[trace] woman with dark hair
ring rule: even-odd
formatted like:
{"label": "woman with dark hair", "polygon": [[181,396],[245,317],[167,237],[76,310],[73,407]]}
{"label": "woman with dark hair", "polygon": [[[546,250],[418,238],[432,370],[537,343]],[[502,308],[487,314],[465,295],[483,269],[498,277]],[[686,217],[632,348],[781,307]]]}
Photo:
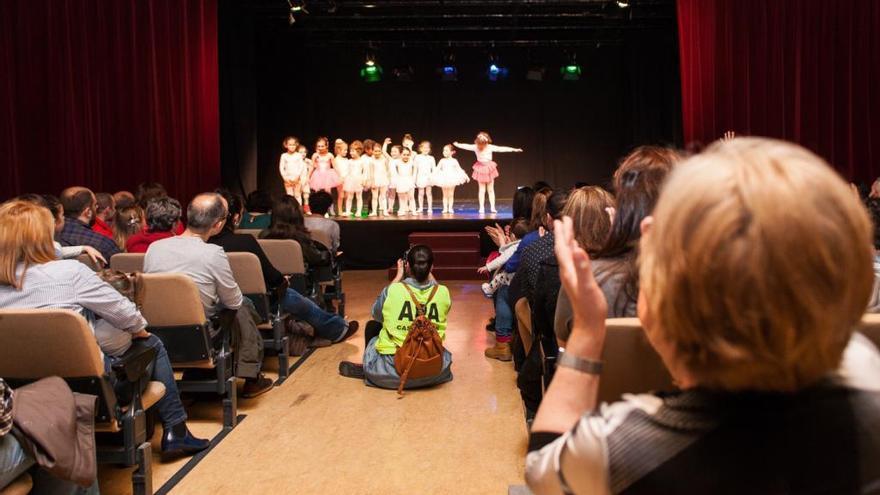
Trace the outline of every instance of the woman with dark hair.
{"label": "woman with dark hair", "polygon": [[[608,303],[607,318],[635,316],[639,289],[638,280],[638,247],[641,236],[640,226],[643,219],[651,214],[656,203],[663,183],[680,156],[676,151],[665,148],[645,146],[636,149],[624,159],[614,175],[617,205],[608,239],[596,254],[591,253],[593,274],[603,292]],[[560,292],[557,305],[554,325],[557,338],[564,342],[570,333],[572,318],[572,307],[564,292]]]}
{"label": "woman with dark hair", "polygon": [[309,230],[305,227],[304,216],[301,208],[296,199],[290,196],[284,196],[273,204],[270,224],[268,228],[260,233],[260,239],[291,239],[296,241],[301,245],[304,259],[310,267],[328,266],[332,259],[329,250],[324,246],[311,238]]}
{"label": "woman with dark hair", "polygon": [[514,219],[521,218],[528,219],[531,217],[532,207],[532,201],[535,194],[535,190],[528,186],[522,186],[517,188],[514,194],[512,204],[512,216]]}
{"label": "woman with dark hair", "polygon": [[[368,322],[365,331],[365,348],[362,365],[343,360],[339,366],[339,372],[344,376],[364,379],[367,385],[390,389],[397,389],[401,380],[395,368],[395,353],[403,344],[417,313],[411,298],[415,298],[418,303],[425,306],[425,315],[436,327],[441,339],[445,339],[448,313],[451,307],[451,298],[448,288],[438,283],[431,273],[434,259],[432,250],[427,245],[415,245],[408,250],[404,259],[398,260],[396,277],[378,296],[372,308],[373,321]],[[452,380],[451,366],[453,357],[448,350],[444,350],[441,372],[435,376],[407,379],[405,389],[419,388],[438,384]]]}
{"label": "woman with dark hair", "polygon": [[270,214],[273,204],[273,199],[270,193],[264,190],[255,190],[248,195],[245,205],[246,210],[243,214],[239,228],[244,229],[264,229],[269,227],[271,218]]}

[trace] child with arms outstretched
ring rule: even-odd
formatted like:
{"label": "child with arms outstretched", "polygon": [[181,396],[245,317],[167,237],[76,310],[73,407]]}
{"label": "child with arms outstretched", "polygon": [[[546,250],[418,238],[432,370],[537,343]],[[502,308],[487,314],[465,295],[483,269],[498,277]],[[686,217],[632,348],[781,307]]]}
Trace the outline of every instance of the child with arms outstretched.
{"label": "child with arms outstretched", "polygon": [[522,148],[516,148],[494,145],[488,133],[482,130],[477,135],[473,144],[455,142],[453,146],[475,152],[477,160],[474,164],[472,176],[479,184],[478,198],[480,207],[478,212],[485,213],[485,201],[484,196],[488,194],[491,212],[496,214],[495,201],[494,181],[498,176],[497,163],[492,160],[494,152],[522,152]]}

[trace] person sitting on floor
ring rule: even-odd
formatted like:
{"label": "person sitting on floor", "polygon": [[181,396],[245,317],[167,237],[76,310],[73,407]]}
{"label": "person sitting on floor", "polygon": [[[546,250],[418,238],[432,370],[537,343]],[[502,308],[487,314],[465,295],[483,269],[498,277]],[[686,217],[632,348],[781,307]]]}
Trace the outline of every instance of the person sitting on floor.
{"label": "person sitting on floor", "polygon": [[[251,234],[236,234],[235,231],[243,213],[243,203],[240,196],[224,190],[220,193],[229,206],[227,220],[222,230],[207,241],[220,246],[227,252],[248,252],[256,255],[260,262],[266,287],[271,291],[285,282],[285,277],[273,266],[256,239]],[[321,309],[314,301],[298,293],[295,289],[288,287],[280,303],[283,310],[298,320],[304,321],[314,328],[315,336],[336,343],[344,341],[356,333],[359,326],[357,321],[348,322],[341,316]]]}
{"label": "person sitting on floor", "polygon": [[[363,378],[367,385],[396,390],[401,382],[395,367],[395,354],[405,341],[410,327],[417,315],[411,299],[410,290],[419,303],[426,306],[426,316],[436,327],[441,339],[445,340],[448,313],[451,307],[451,298],[448,288],[438,283],[431,273],[433,265],[433,251],[426,245],[415,245],[406,253],[406,260],[398,260],[397,273],[395,279],[381,291],[372,308],[373,321],[368,322],[365,331],[365,348],[362,365],[346,361],[340,362],[339,371],[343,376]],[[406,380],[405,389],[424,387],[447,382],[453,379],[451,370],[452,354],[444,348],[441,372],[434,376]]]}
{"label": "person sitting on floor", "polygon": [[147,345],[156,349],[157,353],[152,365],[152,379],[163,383],[167,393],[155,404],[164,428],[162,451],[167,454],[193,454],[208,447],[208,442],[191,435],[186,425],[187,414],[180,399],[171,365],[162,341],[145,330],[147,323],[135,305],[102,279],[87,266],[74,260],[56,260],[51,236],[53,221],[47,210],[33,203],[14,200],[0,205],[0,308],[48,308],[69,309],[86,317],[94,330],[98,346],[104,354],[108,367],[131,347],[133,339],[140,339]]}
{"label": "person sitting on floor", "polygon": [[852,333],[864,312],[872,286],[872,233],[869,217],[842,179],[818,156],[794,144],[760,138],[739,138],[714,145],[676,168],[666,182],[652,216],[642,220],[638,313],[648,342],[659,355],[680,390],[674,393],[625,395],[619,403],[597,405],[608,303],[591,269],[591,258],[575,239],[570,218],[557,224],[556,249],[563,286],[573,304],[574,321],[569,339],[531,429],[525,477],[534,494],[679,493],[876,493],[880,474],[880,353],[864,336]]}
{"label": "person sitting on floor", "polygon": [[153,242],[174,236],[173,230],[180,220],[182,212],[181,204],[175,199],[164,196],[149,199],[145,210],[146,228],[128,238],[125,245],[127,253],[146,253],[149,247]]}
{"label": "person sitting on floor", "polygon": [[92,191],[84,187],[70,187],[63,191],[60,198],[66,220],[64,225],[57,237],[62,246],[75,246],[86,245],[91,246],[98,250],[107,261],[115,254],[121,252],[120,248],[109,238],[92,230],[91,227],[94,223],[97,216],[96,211],[96,199]]}
{"label": "person sitting on floor", "polygon": [[180,235],[157,241],[150,245],[144,259],[144,273],[182,273],[192,278],[199,290],[206,315],[210,318],[224,309],[234,310],[236,314],[232,338],[235,343],[235,375],[246,380],[241,396],[248,398],[255,397],[270,390],[274,383],[261,373],[263,361],[263,340],[248,306],[243,306],[243,296],[234,278],[227,256],[221,247],[207,242],[209,238],[222,230],[227,218],[227,202],[217,193],[204,193],[196,196],[190,203],[187,210],[187,229]]}

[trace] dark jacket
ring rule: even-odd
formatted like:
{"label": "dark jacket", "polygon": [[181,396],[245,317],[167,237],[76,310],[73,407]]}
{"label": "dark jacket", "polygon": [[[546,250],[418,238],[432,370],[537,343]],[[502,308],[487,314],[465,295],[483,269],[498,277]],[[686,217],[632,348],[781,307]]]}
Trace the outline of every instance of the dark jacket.
{"label": "dark jacket", "polygon": [[260,262],[263,275],[267,288],[274,288],[280,285],[283,280],[283,275],[273,266],[255,238],[249,234],[236,234],[225,229],[224,231],[210,238],[208,242],[221,246],[227,252],[248,252],[257,256]]}

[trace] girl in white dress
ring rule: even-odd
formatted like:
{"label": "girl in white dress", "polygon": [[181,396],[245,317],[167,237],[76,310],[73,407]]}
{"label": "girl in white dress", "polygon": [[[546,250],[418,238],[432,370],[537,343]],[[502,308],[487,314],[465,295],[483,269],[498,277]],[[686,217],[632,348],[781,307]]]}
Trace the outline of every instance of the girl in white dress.
{"label": "girl in white dress", "polygon": [[310,195],[310,186],[309,182],[313,168],[313,164],[310,158],[308,158],[308,151],[305,145],[300,144],[297,149],[297,153],[303,163],[302,170],[302,174],[300,179],[301,189],[301,196],[294,196],[300,203],[305,213],[310,213],[309,199]]}
{"label": "girl in white dress", "polygon": [[391,138],[386,137],[383,143],[382,150],[388,161],[388,168],[390,177],[390,181],[387,192],[388,209],[386,214],[392,214],[394,210],[396,195],[396,176],[401,154],[402,146],[398,145],[391,146],[390,152],[388,146],[391,142]]}
{"label": "girl in white dress", "polygon": [[472,176],[479,184],[478,198],[480,207],[478,212],[485,213],[484,202],[485,202],[484,195],[488,193],[490,205],[490,211],[496,214],[495,203],[494,181],[499,175],[497,168],[497,164],[492,160],[493,156],[493,152],[522,152],[522,148],[515,148],[504,146],[499,146],[492,144],[491,138],[487,132],[481,131],[477,135],[473,144],[469,144],[454,142],[454,146],[475,152],[477,160],[474,164]]}
{"label": "girl in white dress", "polygon": [[286,150],[281,156],[279,162],[279,169],[283,182],[286,194],[295,197],[298,201],[302,201],[301,190],[302,192],[302,177],[305,167],[305,163],[302,155],[297,152],[300,146],[296,137],[290,136],[283,140],[283,145]]}
{"label": "girl in white dress", "polygon": [[435,184],[441,188],[443,196],[443,213],[453,213],[454,193],[456,187],[470,181],[470,179],[461,167],[457,159],[454,158],[455,150],[451,144],[446,144],[443,149],[443,157],[438,164],[433,179]]}
{"label": "girl in white dress", "polygon": [[336,171],[340,179],[340,183],[337,187],[337,197],[336,214],[340,215],[343,207],[344,197],[347,196],[344,186],[346,177],[349,171],[349,162],[347,157],[348,153],[348,145],[344,140],[337,138],[334,143],[334,152],[333,167]]}
{"label": "girl in white dress", "polygon": [[414,163],[412,159],[412,151],[404,147],[400,153],[400,158],[397,163],[396,174],[394,181],[399,203],[398,215],[415,214],[416,207],[413,192],[415,188],[415,174]]}
{"label": "girl in white dress", "polygon": [[390,175],[388,163],[388,158],[383,151],[383,147],[378,143],[374,143],[371,156],[369,162],[369,168],[366,179],[366,185],[371,189],[371,212],[368,216],[376,216],[380,211],[383,216],[388,214],[387,192],[390,181]]}
{"label": "girl in white dress", "polygon": [[416,173],[415,181],[417,189],[418,213],[423,212],[424,199],[427,199],[427,214],[433,215],[432,188],[433,184],[433,177],[436,167],[436,162],[433,156],[430,155],[431,149],[430,141],[422,141],[419,145],[419,154],[415,156],[414,162]]}
{"label": "girl in white dress", "polygon": [[350,152],[350,160],[348,160],[348,170],[345,178],[343,187],[346,197],[345,211],[343,215],[348,216],[352,214],[352,201],[356,198],[356,208],[353,215],[358,216],[363,208],[364,170],[364,162],[362,159],[363,145],[360,141],[356,140],[351,143]]}

